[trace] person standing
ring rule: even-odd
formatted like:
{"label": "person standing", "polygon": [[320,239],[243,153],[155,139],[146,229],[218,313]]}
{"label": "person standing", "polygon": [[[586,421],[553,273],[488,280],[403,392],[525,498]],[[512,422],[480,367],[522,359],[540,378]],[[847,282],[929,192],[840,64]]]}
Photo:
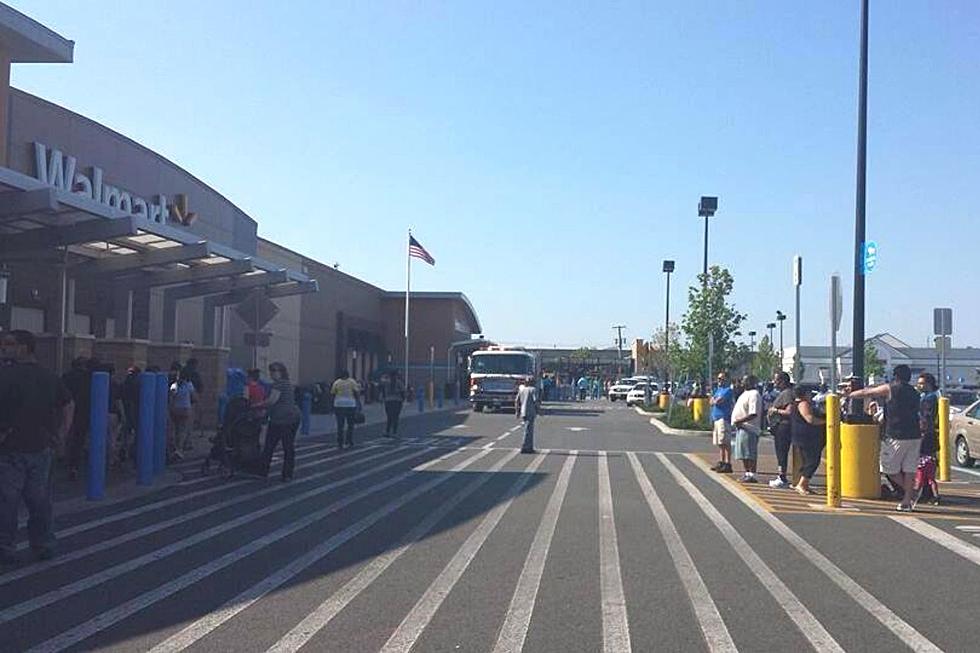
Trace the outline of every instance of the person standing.
{"label": "person standing", "polygon": [[346,369],[341,371],[331,388],[331,393],[334,397],[333,404],[337,427],[338,448],[353,447],[353,436],[355,415],[357,411],[360,388],[356,380],[351,378],[349,373]]}
{"label": "person standing", "polygon": [[921,393],[919,415],[921,442],[915,480],[915,498],[913,506],[919,503],[924,498],[935,506],[940,504],[939,486],[936,480],[937,454],[939,443],[938,423],[939,419],[938,388],[935,377],[930,373],[921,373],[917,380],[917,390]]}
{"label": "person standing", "polygon": [[788,471],[789,454],[792,444],[791,424],[786,414],[779,412],[788,408],[794,402],[794,397],[789,374],[781,370],[774,375],[773,384],[777,394],[768,410],[769,429],[773,436],[778,468],[778,476],[769,482],[770,487],[779,489],[790,487],[791,483],[787,475]]}
{"label": "person standing", "polygon": [[90,418],[91,369],[91,363],[86,357],[77,357],[71,361],[70,368],[62,377],[62,381],[72,397],[75,409],[72,421],[72,425],[67,435],[66,450],[67,466],[69,479],[73,481],[78,479],[86,448],[88,444],[88,431]]}
{"label": "person standing", "polygon": [[819,466],[826,438],[823,428],[825,420],[817,415],[808,390],[798,385],[793,390],[793,402],[787,407],[780,409],[782,415],[789,419],[792,444],[800,452],[803,462],[798,480],[791,487],[804,496],[812,494],[810,483]]}
{"label": "person standing", "polygon": [[763,406],[762,397],[758,387],[758,379],[753,375],[748,375],[743,378],[741,383],[742,391],[735,402],[731,416],[732,425],[736,433],[733,456],[741,461],[743,468],[742,483],[756,483],[758,440],[760,436],[762,427]]}
{"label": "person standing", "polygon": [[268,368],[272,383],[272,388],[263,405],[268,411],[269,423],[263,453],[263,475],[267,475],[271,466],[271,459],[279,443],[282,443],[284,459],[282,471],[282,482],[288,482],[293,479],[295,463],[295,439],[300,424],[301,414],[295,402],[295,391],[286,366],[280,362],[273,362]]}
{"label": "person standing", "polygon": [[64,439],[70,427],[74,412],[73,400],[67,388],[57,375],[41,367],[35,357],[35,340],[31,332],[15,330],[0,335],[0,355],[14,362],[0,368],[0,564],[13,564],[17,562],[15,537],[17,532],[19,503],[23,500],[28,510],[28,532],[31,549],[38,559],[51,559],[56,553],[56,542],[53,530],[53,509],[50,490],[53,451]]}
{"label": "person standing", "polygon": [[524,431],[524,440],[522,445],[521,452],[527,454],[535,452],[533,443],[534,431],[534,424],[536,417],[538,396],[533,377],[520,385],[515,399],[515,409],[518,416],[523,421]]}
{"label": "person standing", "polygon": [[881,442],[880,457],[880,471],[887,475],[891,482],[902,489],[903,499],[896,509],[900,512],[912,512],[915,489],[914,479],[918,464],[921,441],[919,418],[920,396],[910,384],[911,370],[908,365],[901,364],[894,367],[892,382],[852,391],[847,399],[862,399],[867,398],[884,400],[884,437]]}
{"label": "person standing", "polygon": [[578,393],[578,401],[585,401],[588,389],[588,380],[583,374],[578,380],[576,385]]}
{"label": "person standing", "polygon": [[397,437],[400,414],[402,410],[405,397],[405,391],[396,370],[382,376],[380,395],[385,407],[386,419],[385,437]]}
{"label": "person standing", "polygon": [[733,393],[727,373],[721,371],[717,376],[718,384],[710,401],[711,407],[711,418],[713,426],[713,444],[719,448],[720,460],[711,470],[721,473],[732,473],[731,458],[731,421],[734,402]]}
{"label": "person standing", "polygon": [[183,458],[184,452],[191,450],[190,433],[193,419],[192,408],[196,400],[196,389],[194,385],[187,377],[186,373],[182,370],[178,374],[176,381],[170,387],[170,415],[172,422],[173,441],[172,446],[172,456],[178,460]]}

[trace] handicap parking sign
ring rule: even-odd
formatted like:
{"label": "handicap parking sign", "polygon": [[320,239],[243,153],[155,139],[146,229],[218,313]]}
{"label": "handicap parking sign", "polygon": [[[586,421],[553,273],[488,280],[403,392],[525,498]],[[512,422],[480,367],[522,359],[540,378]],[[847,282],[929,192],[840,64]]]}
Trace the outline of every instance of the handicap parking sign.
{"label": "handicap parking sign", "polygon": [[878,247],[875,241],[867,241],[863,247],[863,265],[862,272],[865,274],[872,272],[876,268],[878,261]]}

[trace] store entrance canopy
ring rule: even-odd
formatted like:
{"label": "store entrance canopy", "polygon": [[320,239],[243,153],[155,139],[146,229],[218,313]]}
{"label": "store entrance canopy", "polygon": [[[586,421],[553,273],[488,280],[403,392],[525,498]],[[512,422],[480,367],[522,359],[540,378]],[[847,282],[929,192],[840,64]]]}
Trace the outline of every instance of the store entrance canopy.
{"label": "store entrance canopy", "polygon": [[99,275],[116,286],[132,290],[171,285],[170,297],[181,298],[223,293],[243,287],[267,286],[281,296],[291,291],[308,292],[312,281],[305,275],[217,243],[209,242],[188,231],[133,215],[63,190],[41,185],[38,181],[10,169],[0,168],[0,263],[18,260],[33,260],[53,251],[61,252],[67,265],[67,274],[76,277]]}

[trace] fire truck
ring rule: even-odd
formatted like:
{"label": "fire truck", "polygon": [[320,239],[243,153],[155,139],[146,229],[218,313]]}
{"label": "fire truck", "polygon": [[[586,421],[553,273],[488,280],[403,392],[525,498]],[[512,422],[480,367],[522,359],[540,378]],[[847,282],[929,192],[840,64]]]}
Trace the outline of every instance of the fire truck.
{"label": "fire truck", "polygon": [[470,402],[474,411],[481,412],[485,409],[494,409],[504,407],[510,410],[514,405],[519,385],[531,379],[537,380],[537,359],[535,355],[520,348],[495,345],[473,352],[469,360],[470,386]]}

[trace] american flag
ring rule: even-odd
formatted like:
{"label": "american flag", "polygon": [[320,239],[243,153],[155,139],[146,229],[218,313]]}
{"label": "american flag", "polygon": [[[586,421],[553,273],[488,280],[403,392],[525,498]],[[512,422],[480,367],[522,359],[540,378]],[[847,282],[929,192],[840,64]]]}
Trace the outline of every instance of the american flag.
{"label": "american flag", "polygon": [[414,237],[410,235],[409,246],[409,256],[421,259],[433,266],[435,265],[435,260],[419,242]]}

